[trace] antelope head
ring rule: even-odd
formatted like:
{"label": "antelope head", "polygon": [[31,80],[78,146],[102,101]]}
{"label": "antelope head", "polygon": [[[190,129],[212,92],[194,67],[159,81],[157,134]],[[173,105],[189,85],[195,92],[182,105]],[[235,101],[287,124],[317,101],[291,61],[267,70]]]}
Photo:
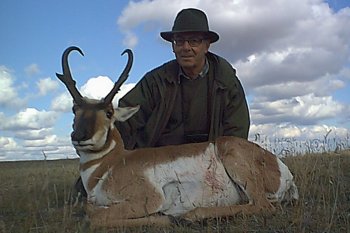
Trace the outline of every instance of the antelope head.
{"label": "antelope head", "polygon": [[[131,69],[133,60],[133,55],[131,49],[126,49],[122,54],[128,53],[128,61],[122,73],[112,89],[106,96],[106,97],[99,100],[83,97],[76,87],[76,83],[71,74],[68,62],[68,55],[74,50],[79,52],[82,56],[84,55],[80,48],[73,46],[65,50],[62,56],[62,64],[63,74],[56,74],[59,79],[65,84],[73,99],[73,110],[74,116],[73,127],[73,131],[71,134],[71,138],[73,145],[78,152],[94,152],[103,150],[111,146],[112,141],[111,131],[115,130],[114,122],[117,120],[123,121],[129,118],[138,111],[139,107],[118,108],[114,109],[112,101],[122,85],[126,80]],[[123,142],[119,139],[118,142],[123,146]]]}

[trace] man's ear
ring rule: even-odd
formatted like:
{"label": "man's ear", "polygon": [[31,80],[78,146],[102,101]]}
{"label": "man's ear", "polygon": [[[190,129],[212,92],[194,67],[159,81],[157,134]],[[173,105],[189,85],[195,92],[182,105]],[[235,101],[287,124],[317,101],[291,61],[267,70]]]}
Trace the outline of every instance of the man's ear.
{"label": "man's ear", "polygon": [[137,112],[140,108],[140,106],[138,105],[134,107],[119,107],[115,108],[115,116],[117,121],[119,121],[123,122],[127,120]]}
{"label": "man's ear", "polygon": [[206,54],[209,50],[210,46],[211,45],[209,40],[205,40],[204,43],[206,43]]}

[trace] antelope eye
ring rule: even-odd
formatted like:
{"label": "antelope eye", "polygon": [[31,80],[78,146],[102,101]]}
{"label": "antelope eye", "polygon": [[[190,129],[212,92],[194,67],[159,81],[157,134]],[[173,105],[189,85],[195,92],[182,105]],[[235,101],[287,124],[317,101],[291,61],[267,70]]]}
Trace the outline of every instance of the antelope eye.
{"label": "antelope eye", "polygon": [[107,111],[106,114],[107,118],[111,119],[113,115],[113,111]]}

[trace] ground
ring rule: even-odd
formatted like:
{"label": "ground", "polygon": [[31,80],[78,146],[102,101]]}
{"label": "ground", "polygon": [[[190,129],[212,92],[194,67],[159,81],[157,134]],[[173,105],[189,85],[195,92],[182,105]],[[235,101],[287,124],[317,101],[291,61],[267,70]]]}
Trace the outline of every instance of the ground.
{"label": "ground", "polygon": [[162,229],[155,227],[146,227],[130,229],[125,228],[112,230],[103,229],[92,231],[83,217],[83,208],[79,205],[72,205],[71,197],[74,192],[73,185],[78,176],[78,160],[11,162],[0,162],[0,233],[16,232],[126,232],[268,232],[350,232],[350,151],[344,151],[340,153],[334,153],[307,155],[302,155],[284,158],[283,161],[287,164],[294,175],[296,184],[299,188],[300,200],[291,206],[278,206],[278,212],[271,216],[263,216],[259,215],[249,216],[238,216],[222,219],[213,219],[190,225],[184,224]]}

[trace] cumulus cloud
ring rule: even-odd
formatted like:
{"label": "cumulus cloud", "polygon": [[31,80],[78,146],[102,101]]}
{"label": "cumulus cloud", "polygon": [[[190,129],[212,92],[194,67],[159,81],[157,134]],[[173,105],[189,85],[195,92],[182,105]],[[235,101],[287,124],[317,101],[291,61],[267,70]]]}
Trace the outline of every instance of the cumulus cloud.
{"label": "cumulus cloud", "polygon": [[0,160],[21,160],[44,159],[44,153],[47,159],[70,158],[76,158],[77,156],[71,144],[68,134],[61,138],[57,136],[53,133],[53,127],[57,118],[57,114],[54,112],[39,111],[32,108],[28,108],[13,116],[6,117],[4,113],[0,113],[0,130],[2,133],[7,132],[12,137],[0,136]]}
{"label": "cumulus cloud", "polygon": [[325,50],[325,48],[287,48],[284,50],[276,51],[268,53],[263,53],[250,55],[245,61],[240,60],[233,64],[239,71],[245,82],[249,87],[254,88],[262,85],[266,85],[284,83],[292,80],[304,83],[302,82],[312,81],[328,74],[334,74],[347,62],[347,58],[345,55],[339,62],[339,58],[338,54],[331,50]]}
{"label": "cumulus cloud", "polygon": [[339,76],[343,77],[348,80],[350,80],[350,68],[346,67],[343,67],[339,73]]}
{"label": "cumulus cloud", "polygon": [[123,40],[123,44],[128,48],[132,48],[136,47],[136,46],[138,43],[138,39],[136,35],[134,33],[130,32],[127,32],[125,33],[126,35]]}
{"label": "cumulus cloud", "polygon": [[324,77],[314,80],[306,82],[300,82],[293,80],[288,81],[284,83],[279,83],[267,85],[262,85],[254,88],[254,97],[260,101],[274,101],[280,99],[282,99],[299,96],[303,96],[312,93],[316,96],[326,96],[330,95],[335,91],[346,87],[346,83],[345,81],[329,75],[324,76]]}
{"label": "cumulus cloud", "polygon": [[39,129],[35,129],[27,130],[16,131],[14,135],[15,135],[16,138],[19,138],[29,140],[39,140],[52,135],[53,133],[53,132],[52,128],[43,128]]}
{"label": "cumulus cloud", "polygon": [[17,144],[13,138],[7,137],[0,137],[0,147],[4,149],[5,150],[12,150],[16,148],[17,146]]}
{"label": "cumulus cloud", "polygon": [[[278,125],[274,124],[254,125],[251,126],[251,134],[250,139],[279,156],[291,154],[301,154],[315,152],[334,151],[340,149],[345,149],[349,147],[349,132],[347,128],[324,125],[317,125],[300,127],[292,124],[282,124]],[[260,133],[264,131],[264,135]]]}
{"label": "cumulus cloud", "polygon": [[70,112],[72,108],[73,102],[72,98],[69,93],[65,92],[54,98],[51,103],[51,108],[53,111],[60,112]]}
{"label": "cumulus cloud", "polygon": [[[105,76],[99,76],[97,77],[93,77],[87,80],[87,81],[80,89],[81,94],[86,97],[94,99],[101,99],[105,97],[110,91],[114,87],[114,83],[109,77]],[[59,112],[71,112],[73,104],[73,100],[69,93],[65,92],[54,98],[51,104],[51,110]],[[126,83],[121,86],[120,91],[116,95],[113,101],[114,106],[116,107],[120,98],[122,97],[134,87],[136,83]]]}
{"label": "cumulus cloud", "polygon": [[316,124],[322,121],[322,120],[335,117],[342,112],[344,106],[336,101],[333,100],[332,96],[322,97],[318,97],[313,94],[307,94],[309,95],[295,97],[290,99],[282,99],[274,101],[266,102],[257,101],[252,104],[252,109],[251,113],[253,122],[257,124],[277,123],[296,123],[301,125],[305,125]]}
{"label": "cumulus cloud", "polygon": [[35,75],[40,73],[40,69],[38,65],[39,64],[32,64],[28,66],[25,69],[26,74],[30,76]]}
{"label": "cumulus cloud", "polygon": [[[97,76],[99,77],[94,77],[89,79],[81,88],[81,94],[89,98],[96,99],[101,99],[103,98],[110,92],[114,85],[114,83],[109,77],[105,76]],[[134,83],[126,83],[121,86],[120,90],[116,95],[113,101],[114,106],[117,106],[118,104],[119,99],[132,89],[135,85]]]}
{"label": "cumulus cloud", "polygon": [[[210,50],[224,57],[237,69],[237,73],[248,95],[252,123],[250,133],[252,139],[257,135],[267,135],[271,138],[315,138],[322,137],[330,132],[333,137],[349,138],[350,104],[346,97],[340,100],[338,96],[349,96],[344,91],[350,81],[350,45],[350,7],[335,12],[323,0],[271,0],[267,1],[255,0],[244,1],[216,0],[193,1],[183,0],[155,0],[151,1],[129,1],[117,19],[117,24],[124,37],[123,43],[126,47],[135,48],[142,42],[141,37],[146,33],[154,34],[154,42],[159,44],[159,32],[171,30],[174,19],[179,10],[189,7],[200,8],[208,14],[210,29],[219,33],[221,39],[211,46]],[[72,99],[68,92],[64,92],[51,101],[51,111],[38,110],[33,107],[29,107],[12,116],[6,116],[4,112],[0,112],[0,131],[9,134],[0,136],[0,159],[10,160],[43,158],[43,153],[52,158],[76,157],[68,136],[60,137],[54,134],[53,128],[61,112],[71,112]],[[0,66],[0,107],[11,108],[15,106],[23,106],[24,102],[19,96],[19,92],[15,84],[13,72],[4,66]],[[82,94],[91,98],[101,99],[110,91],[114,83],[108,76],[98,76],[90,79],[79,88]],[[38,81],[37,86],[40,95],[45,95],[55,90],[58,86],[58,82],[47,78]],[[114,100],[115,107],[119,99],[136,84],[124,84]],[[38,64],[32,64],[24,69],[28,76],[39,74],[40,70]]]}
{"label": "cumulus cloud", "polygon": [[321,0],[278,0],[262,1],[258,0],[242,1],[215,0],[197,1],[176,0],[173,4],[165,0],[130,2],[118,19],[118,26],[126,35],[131,34],[135,37],[139,36],[136,32],[147,24],[157,34],[161,31],[170,30],[177,12],[184,8],[193,7],[204,10],[208,16],[210,29],[219,33],[221,39],[211,46],[211,50],[227,59],[237,69],[237,73],[250,99],[251,116],[254,124],[259,125],[259,129],[268,131],[272,124],[276,126],[295,125],[287,130],[277,130],[282,135],[300,135],[306,132],[299,127],[316,132],[310,126],[327,122],[345,122],[349,115],[347,111],[348,107],[347,101],[340,102],[333,97],[335,93],[341,91],[347,87],[349,79],[350,42],[350,8],[345,8],[336,12],[331,9],[327,3]]}
{"label": "cumulus cloud", "polygon": [[137,36],[133,30],[147,22],[148,25],[157,24],[162,25],[165,31],[170,29],[176,14],[180,9],[187,7],[195,7],[205,10],[208,16],[211,29],[220,33],[220,41],[213,45],[215,50],[223,55],[238,68],[246,85],[253,88],[262,84],[281,83],[290,80],[311,81],[327,74],[336,72],[342,67],[349,57],[349,49],[348,42],[350,38],[350,28],[346,26],[350,20],[350,9],[335,13],[331,10],[327,4],[320,0],[275,1],[275,0],[261,2],[260,0],[246,1],[209,0],[205,1],[174,1],[174,5],[164,0],[131,2],[118,19],[118,25],[122,30]]}
{"label": "cumulus cloud", "polygon": [[16,89],[14,85],[14,78],[11,72],[7,67],[3,66],[0,65],[0,84],[1,88],[0,95],[0,107],[9,108],[17,108],[23,105],[25,101],[20,98],[19,97]]}
{"label": "cumulus cloud", "polygon": [[55,112],[51,111],[42,111],[32,108],[28,108],[12,116],[7,117],[4,113],[0,113],[0,130],[4,135],[4,131],[13,136],[9,137],[1,135],[0,138],[0,160],[21,160],[44,159],[44,153],[47,159],[72,158],[77,158],[75,151],[71,144],[69,135],[64,135],[63,137],[59,137],[53,133],[53,128],[59,115]]}
{"label": "cumulus cloud", "polygon": [[[300,126],[292,124],[281,124],[276,126],[275,124],[263,124],[259,125],[253,124],[251,127],[251,141],[270,141],[276,139],[276,140],[281,139],[311,140],[318,139],[325,139],[326,136],[329,139],[337,139],[346,140],[349,136],[349,132],[347,128],[324,125]],[[265,134],[261,134],[262,131]]]}
{"label": "cumulus cloud", "polygon": [[34,147],[34,148],[46,146],[45,147],[48,145],[51,145],[58,140],[56,135],[47,135],[44,137],[39,139],[31,140],[25,140],[23,144],[26,147]]}
{"label": "cumulus cloud", "polygon": [[54,135],[46,137],[42,139],[32,140],[24,140],[19,143],[13,138],[0,137],[0,160],[14,161],[18,160],[49,159],[77,158],[78,157],[70,141],[69,137],[60,138]]}
{"label": "cumulus cloud", "polygon": [[46,111],[44,110],[40,111],[34,108],[26,108],[15,115],[7,118],[7,119],[3,116],[4,120],[0,122],[0,129],[3,130],[11,131],[24,130],[39,130],[44,128],[48,128],[52,127],[55,123],[58,116],[57,112],[51,111]]}
{"label": "cumulus cloud", "polygon": [[101,99],[105,97],[110,91],[113,87],[114,83],[111,79],[105,76],[97,76],[99,77],[94,77],[89,79],[81,88],[81,94],[89,98],[96,99]]}
{"label": "cumulus cloud", "polygon": [[[125,36],[123,41],[124,45],[128,47],[133,48],[137,45],[139,40],[137,35],[134,31],[137,27],[143,31],[149,31],[153,29],[160,30],[170,30],[172,21],[176,15],[177,11],[181,8],[189,5],[188,1],[175,0],[171,1],[161,0],[157,0],[155,1],[140,1],[138,2],[130,1],[128,5],[122,12],[121,16],[117,20],[117,24],[121,31]],[[197,1],[191,1],[194,2],[199,2]]]}
{"label": "cumulus cloud", "polygon": [[41,95],[43,96],[55,90],[59,87],[59,85],[58,81],[54,80],[50,78],[46,78],[44,79],[40,79],[37,83],[37,87],[39,90],[39,95]]}

